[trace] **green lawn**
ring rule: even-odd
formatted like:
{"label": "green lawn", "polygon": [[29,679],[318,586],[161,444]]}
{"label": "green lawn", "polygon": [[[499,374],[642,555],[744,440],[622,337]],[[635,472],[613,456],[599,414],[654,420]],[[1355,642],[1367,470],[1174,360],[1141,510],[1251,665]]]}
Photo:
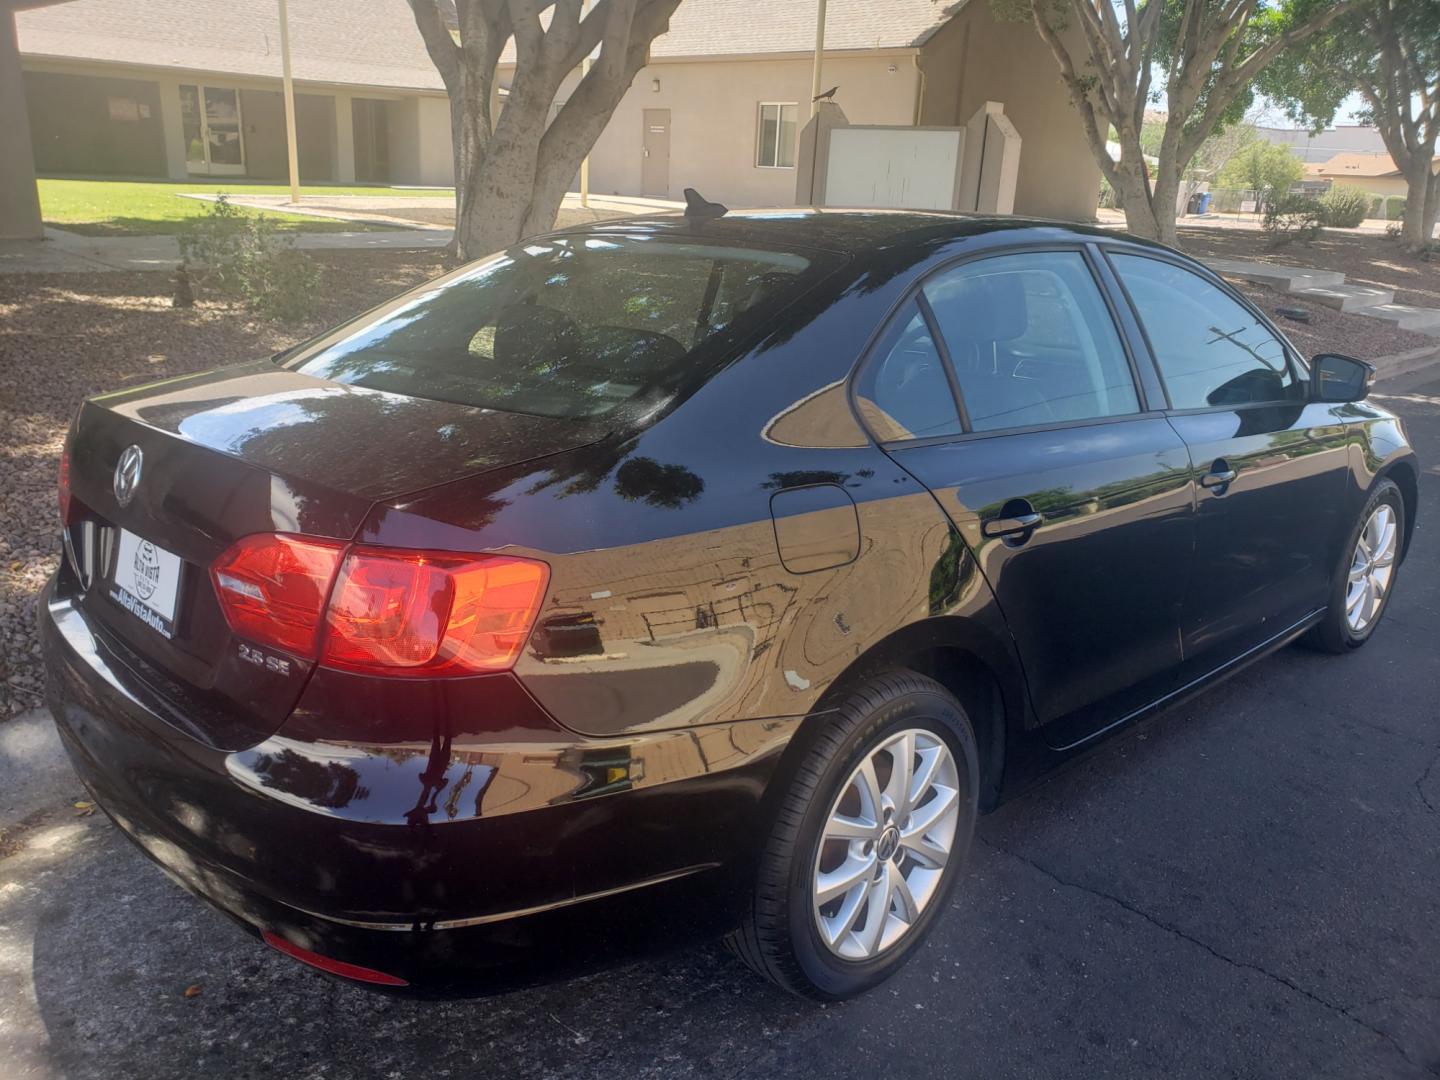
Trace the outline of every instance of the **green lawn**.
{"label": "green lawn", "polygon": [[[238,183],[219,178],[204,183],[144,182],[60,179],[37,180],[44,223],[90,236],[174,234],[182,222],[206,212],[206,201],[177,197],[179,193],[288,194],[288,185]],[[272,215],[278,226],[291,231],[356,231],[380,226],[277,212]],[[406,196],[439,195],[446,191],[406,189],[373,186],[301,185],[301,195],[351,195]]]}

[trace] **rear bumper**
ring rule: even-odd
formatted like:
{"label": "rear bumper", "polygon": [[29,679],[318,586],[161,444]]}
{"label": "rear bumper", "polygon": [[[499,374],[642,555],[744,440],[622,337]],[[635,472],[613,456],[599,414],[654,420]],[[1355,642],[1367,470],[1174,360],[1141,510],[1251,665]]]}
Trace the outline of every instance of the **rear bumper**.
{"label": "rear bumper", "polygon": [[123,831],[176,880],[255,932],[266,930],[315,953],[400,977],[418,992],[471,993],[553,975],[556,968],[606,962],[655,945],[720,929],[729,921],[760,835],[760,798],[795,722],[758,721],[620,740],[587,740],[555,725],[509,675],[463,681],[487,703],[483,711],[439,707],[434,715],[463,717],[421,739],[412,718],[396,720],[406,739],[336,738],[334,710],[365,707],[370,721],[401,711],[426,689],[411,684],[394,700],[352,684],[314,681],[293,718],[274,735],[241,752],[214,748],[169,724],[123,661],[52,582],[43,596],[40,618],[53,715],[75,769],[95,799]]}

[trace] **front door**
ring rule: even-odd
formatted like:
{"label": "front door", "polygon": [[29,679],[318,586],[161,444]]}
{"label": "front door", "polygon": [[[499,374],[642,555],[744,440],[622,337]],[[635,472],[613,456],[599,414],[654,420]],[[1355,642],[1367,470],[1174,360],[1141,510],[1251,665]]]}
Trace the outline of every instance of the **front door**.
{"label": "front door", "polygon": [[1339,547],[1348,523],[1344,519],[1349,436],[1333,405],[1308,401],[1308,384],[1290,350],[1248,306],[1216,284],[1177,263],[1151,255],[1113,251],[1109,256],[1144,328],[1171,404],[1170,422],[1189,445],[1197,506],[1196,552],[1182,615],[1183,679],[1198,678],[1266,642],[1326,605]]}
{"label": "front door", "polygon": [[189,84],[179,86],[181,106],[182,133],[186,143],[187,171],[199,174],[222,175],[242,175],[246,172],[241,110],[238,90],[227,88]]}
{"label": "front door", "polygon": [[646,197],[669,198],[670,118],[670,109],[644,109],[643,113],[642,166],[641,194]]}
{"label": "front door", "polygon": [[[1071,746],[1173,690],[1181,658],[1177,627],[1195,531],[1185,444],[1158,411],[1148,411],[1133,378],[1131,361],[1084,252],[1077,250],[1015,252],[970,261],[932,276],[865,370],[857,390],[858,409],[898,463],[933,491],[962,534],[989,582],[1021,654],[1034,710],[1053,746]],[[957,390],[962,415],[954,416],[949,383]]]}

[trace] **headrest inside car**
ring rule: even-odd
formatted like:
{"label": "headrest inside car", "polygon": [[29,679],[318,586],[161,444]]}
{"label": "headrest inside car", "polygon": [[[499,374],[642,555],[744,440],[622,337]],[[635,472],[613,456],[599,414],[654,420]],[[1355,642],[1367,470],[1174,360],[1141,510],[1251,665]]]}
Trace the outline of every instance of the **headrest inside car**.
{"label": "headrest inside car", "polygon": [[1012,272],[956,277],[935,286],[927,286],[926,293],[937,313],[946,337],[982,342],[1008,341],[1023,336],[1028,326],[1026,296],[1021,275]]}

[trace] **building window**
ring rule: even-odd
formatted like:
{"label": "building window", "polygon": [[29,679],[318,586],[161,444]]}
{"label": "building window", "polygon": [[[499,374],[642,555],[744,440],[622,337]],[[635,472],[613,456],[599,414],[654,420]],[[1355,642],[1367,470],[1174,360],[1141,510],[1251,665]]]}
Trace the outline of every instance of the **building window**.
{"label": "building window", "polygon": [[794,103],[771,103],[759,104],[756,162],[757,167],[768,168],[792,168],[795,164],[795,151],[798,105]]}

